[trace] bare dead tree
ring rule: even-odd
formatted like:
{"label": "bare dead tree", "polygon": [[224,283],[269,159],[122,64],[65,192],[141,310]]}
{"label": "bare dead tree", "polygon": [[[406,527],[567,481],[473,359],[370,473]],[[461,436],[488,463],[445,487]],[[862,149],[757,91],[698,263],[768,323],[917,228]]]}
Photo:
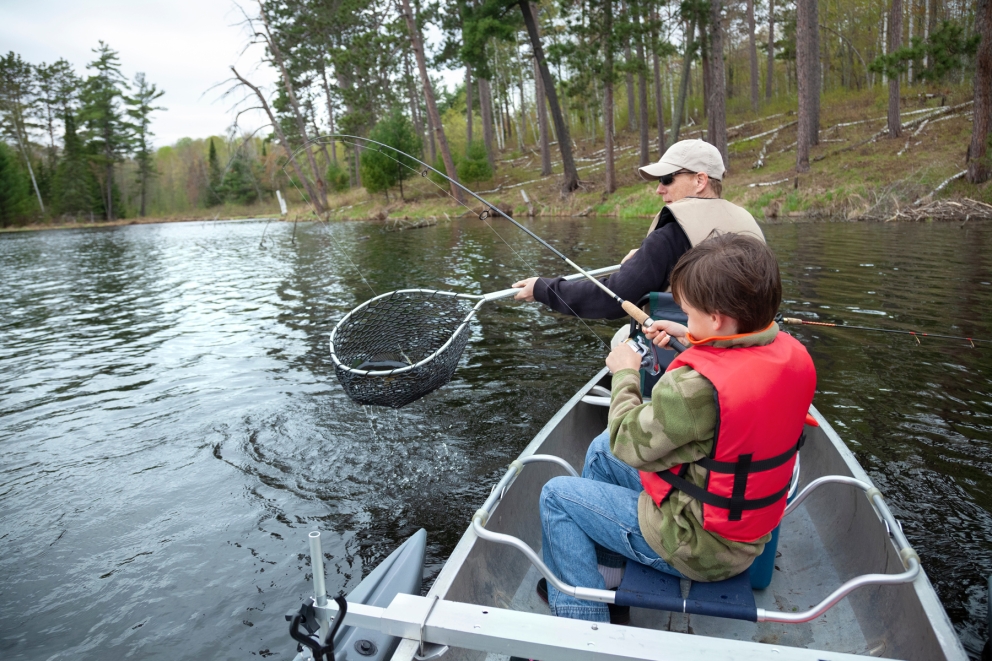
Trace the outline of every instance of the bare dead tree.
{"label": "bare dead tree", "polygon": [[812,99],[814,88],[818,88],[818,81],[811,80],[810,75],[811,68],[809,59],[818,56],[811,51],[811,45],[807,37],[812,19],[812,4],[817,0],[796,0],[796,66],[798,99],[797,155],[796,172],[808,172],[810,168],[809,160],[810,142],[809,138],[812,125],[812,115],[814,111]]}
{"label": "bare dead tree", "polygon": [[309,137],[307,132],[305,120],[295,93],[292,79],[288,72],[280,49],[277,40],[273,38],[263,0],[258,0],[259,16],[263,24],[264,32],[255,32],[255,36],[261,37],[265,41],[272,59],[278,68],[297,127],[301,139],[305,146],[304,151],[308,160],[316,187],[313,203],[318,214],[323,214],[327,208],[326,191],[326,186],[323,175],[318,167],[312,150],[309,145]]}
{"label": "bare dead tree", "polygon": [[613,193],[616,189],[616,179],[614,157],[614,67],[612,41],[611,37],[613,30],[613,0],[604,0],[603,38],[604,48],[604,85],[605,89],[603,109],[604,121],[605,153],[605,193]]}
{"label": "bare dead tree", "polygon": [[632,20],[636,26],[636,53],[638,64],[638,101],[639,119],[638,123],[640,143],[640,155],[639,166],[646,166],[650,161],[647,90],[646,69],[642,15],[641,3],[637,0],[631,0]]}
{"label": "bare dead tree", "polygon": [[[300,168],[293,150],[291,146],[263,92],[239,73],[233,65],[230,69],[240,84],[250,89],[258,99],[261,108],[266,114],[276,134],[280,144],[286,152],[288,160],[297,179],[302,182],[311,201],[315,201],[317,197],[317,191],[311,179],[304,176]],[[318,214],[323,214],[325,209],[314,203],[314,207]]]}

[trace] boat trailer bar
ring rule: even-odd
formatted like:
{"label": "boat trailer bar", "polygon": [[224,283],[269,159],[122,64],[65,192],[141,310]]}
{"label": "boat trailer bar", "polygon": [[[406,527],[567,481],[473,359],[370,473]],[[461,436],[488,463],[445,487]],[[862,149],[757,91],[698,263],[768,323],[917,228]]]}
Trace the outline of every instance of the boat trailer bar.
{"label": "boat trailer bar", "polygon": [[[802,623],[819,617],[855,589],[870,585],[891,585],[913,582],[920,573],[920,559],[909,543],[878,489],[872,485],[852,477],[834,475],[822,477],[808,484],[786,508],[783,517],[795,510],[814,490],[826,484],[841,484],[862,489],[889,530],[906,571],[895,574],[867,574],[850,579],[820,602],[806,611],[790,613],[757,608],[757,622]],[[579,599],[607,603],[615,603],[616,591],[572,586],[564,583],[552,573],[535,551],[525,541],[513,536],[489,531],[485,527],[493,510],[527,463],[552,462],[566,468],[571,475],[576,476],[575,470],[562,459],[551,455],[534,455],[512,462],[483,505],[472,517],[472,529],[481,539],[514,547],[523,553],[531,563],[556,590]]]}

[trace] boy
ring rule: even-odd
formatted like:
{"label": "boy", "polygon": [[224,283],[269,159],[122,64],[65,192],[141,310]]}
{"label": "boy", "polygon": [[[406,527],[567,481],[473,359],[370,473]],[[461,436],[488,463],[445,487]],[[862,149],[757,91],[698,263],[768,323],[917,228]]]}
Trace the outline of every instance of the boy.
{"label": "boy", "polygon": [[[613,374],[609,427],[590,444],[581,478],[557,477],[546,483],[540,499],[544,561],[567,585],[611,589],[618,586],[626,557],[666,573],[699,581],[719,581],[744,572],[759,554],[782,517],[800,435],[815,389],[815,372],[810,357],[800,343],[780,330],[773,320],[781,300],[781,282],[776,257],[760,239],[739,234],[723,234],[701,242],[682,257],[671,274],[672,294],[689,318],[687,327],[660,320],[645,334],[661,347],[674,337],[690,348],[675,359],[654,390],[650,403],[641,403],[638,370],[641,358],[624,343],[616,347],[605,361]],[[630,617],[624,609],[562,595],[542,580],[537,589],[557,616],[622,623]]]}

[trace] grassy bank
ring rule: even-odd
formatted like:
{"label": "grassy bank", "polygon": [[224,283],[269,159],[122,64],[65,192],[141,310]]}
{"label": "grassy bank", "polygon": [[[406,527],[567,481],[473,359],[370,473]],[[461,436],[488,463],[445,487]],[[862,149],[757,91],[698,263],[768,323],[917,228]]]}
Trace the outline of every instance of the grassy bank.
{"label": "grassy bank", "polygon": [[[767,106],[758,116],[733,104],[728,115],[731,169],[724,186],[724,197],[749,209],[758,218],[788,218],[818,216],[884,220],[919,201],[924,201],[945,180],[964,169],[964,156],[971,134],[971,88],[945,90],[944,96],[928,99],[914,93],[903,98],[903,137],[891,140],[884,133],[887,98],[883,89],[825,95],[822,101],[821,142],[811,150],[811,172],[796,177],[795,167],[796,118],[789,99]],[[555,162],[552,176],[540,178],[540,158],[534,150],[508,152],[500,162],[493,180],[471,184],[484,198],[522,218],[530,212],[521,191],[525,191],[537,216],[601,215],[637,218],[653,216],[660,206],[653,186],[640,182],[635,173],[638,163],[638,134],[619,132],[617,157],[618,189],[613,195],[604,195],[603,139],[592,140],[575,135],[576,157],[583,188],[564,200],[558,192],[561,165]],[[398,191],[370,196],[361,189],[330,198],[330,219],[442,219],[467,212],[424,178],[415,177],[404,184],[404,200],[397,199]],[[959,178],[932,197],[951,200],[969,198],[992,205],[992,185],[974,186]],[[702,138],[705,118],[696,118],[695,124],[682,131],[681,138]],[[300,218],[313,216],[305,205],[295,205],[291,214]],[[653,129],[652,159],[658,159],[656,133]],[[470,203],[474,211],[482,212],[481,204]]]}

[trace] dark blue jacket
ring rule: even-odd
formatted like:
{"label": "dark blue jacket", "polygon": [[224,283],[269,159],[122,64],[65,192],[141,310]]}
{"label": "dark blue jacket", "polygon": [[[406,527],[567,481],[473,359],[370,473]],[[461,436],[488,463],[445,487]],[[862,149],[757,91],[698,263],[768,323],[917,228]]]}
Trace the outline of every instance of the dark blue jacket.
{"label": "dark blue jacket", "polygon": [[[637,253],[620,267],[620,271],[600,280],[620,297],[635,303],[651,291],[662,292],[668,288],[671,271],[681,256],[691,248],[690,241],[670,211],[664,207],[656,229],[643,240]],[[534,287],[534,298],[557,312],[589,319],[617,319],[627,316],[622,307],[587,279],[568,281],[560,278],[539,278]]]}

